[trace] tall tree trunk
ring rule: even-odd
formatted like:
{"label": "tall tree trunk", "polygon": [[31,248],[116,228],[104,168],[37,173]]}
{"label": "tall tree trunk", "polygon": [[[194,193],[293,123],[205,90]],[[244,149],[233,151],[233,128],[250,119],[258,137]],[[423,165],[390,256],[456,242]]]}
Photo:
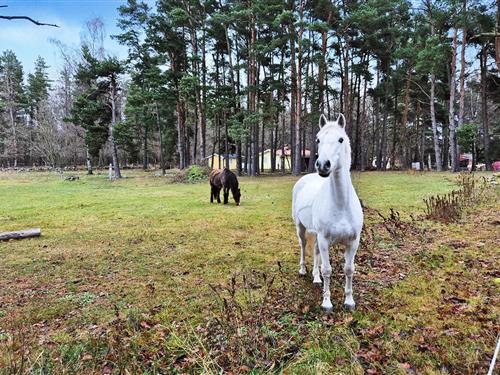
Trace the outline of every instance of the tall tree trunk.
{"label": "tall tree trunk", "polygon": [[[384,110],[382,122],[382,127],[381,140],[380,145],[379,154],[377,158],[377,169],[381,170],[385,170],[387,166],[387,162],[386,158],[387,152],[387,133],[388,111],[389,113],[388,106],[388,91],[389,90],[385,89],[384,102]],[[387,86],[387,82],[385,82],[386,88]]]}
{"label": "tall tree trunk", "polygon": [[422,171],[423,171],[425,167],[425,121],[421,121],[421,106],[419,101],[417,101],[416,106],[416,118],[417,130],[420,124],[420,159],[419,157],[420,167]]}
{"label": "tall tree trunk", "polygon": [[111,86],[111,106],[112,118],[111,123],[109,127],[109,138],[112,148],[112,159],[115,177],[116,178],[122,178],[121,173],[119,165],[117,147],[115,142],[113,133],[116,122],[116,104],[117,86],[116,79],[113,76]]}
{"label": "tall tree trunk", "polygon": [[9,105],[9,117],[11,125],[13,139],[14,147],[14,168],[17,168],[18,162],[18,157],[19,153],[18,146],[18,138],[16,125],[14,111],[13,105]]}
{"label": "tall tree trunk", "polygon": [[[352,165],[354,169],[359,170],[360,168],[359,164],[360,150],[360,128],[361,96],[361,73],[356,74],[355,84],[356,98],[357,99],[356,106],[356,118],[354,136],[355,134],[354,141],[354,161]],[[362,57],[361,62],[362,64],[364,57]]]}
{"label": "tall tree trunk", "polygon": [[[368,82],[365,78],[364,82],[363,97],[362,112],[362,116],[360,136],[361,141],[360,144],[360,171],[364,171],[366,167],[366,154],[365,147],[363,147],[363,142],[366,147],[367,145],[365,138],[367,131],[367,121],[366,108],[366,104],[367,90]],[[369,63],[369,56],[368,58],[368,65]]]}
{"label": "tall tree trunk", "polygon": [[[431,71],[430,78],[431,87],[430,90],[430,111],[432,127],[433,135],[434,151],[437,171],[442,171],[442,166],[441,151],[438,134],[435,107],[435,90],[436,82],[435,73]],[[424,3],[427,9],[429,17],[430,32],[431,36],[435,36],[435,29],[434,25],[433,16],[432,5],[431,0],[425,0]],[[435,67],[431,67],[432,70]]]}
{"label": "tall tree trunk", "polygon": [[178,133],[177,146],[179,157],[179,169],[183,169],[187,167],[186,162],[186,148],[185,119],[184,106],[179,97],[176,104],[177,120],[177,131]]}
{"label": "tall tree trunk", "polygon": [[206,61],[206,29],[204,24],[203,30],[202,45],[202,90],[201,119],[201,138],[200,149],[201,155],[200,155],[202,163],[206,157],[207,140],[206,139],[206,101],[207,103],[206,96],[207,85],[206,74],[207,70]]}
{"label": "tall tree trunk", "polygon": [[439,137],[437,127],[436,115],[435,110],[435,75],[431,73],[430,104],[430,110],[432,127],[433,135],[434,151],[436,164],[436,171],[442,171],[442,167],[441,150],[439,142]]}
{"label": "tall tree trunk", "polygon": [[[467,28],[465,22],[462,31],[461,56],[460,62],[461,68],[460,67],[459,86],[459,102],[458,125],[458,129],[462,126],[464,121],[465,103],[465,90],[464,86],[465,82],[465,69],[466,63],[465,56],[467,41]],[[467,1],[465,0],[463,2],[463,7],[464,17],[467,10]],[[457,146],[457,152],[458,150],[458,144]]]}
{"label": "tall tree trunk", "polygon": [[[248,86],[249,90],[248,97],[248,111],[250,115],[257,115],[257,84],[258,76],[257,78],[258,71],[257,67],[256,54],[254,50],[254,45],[256,41],[255,15],[251,13],[250,20],[250,36],[248,50],[249,48],[248,67]],[[250,146],[251,157],[249,161],[251,167],[249,172],[251,176],[257,176],[259,167],[258,164],[258,123],[255,122],[255,116],[251,124],[250,141]]]}
{"label": "tall tree trunk", "polygon": [[[372,136],[372,150],[371,154],[372,158],[376,155],[376,167],[379,171],[381,168],[381,160],[378,155],[380,151],[379,131],[380,123],[380,95],[377,95],[375,100],[374,107],[374,116]],[[376,87],[378,87],[380,83],[380,62],[378,62],[376,72]],[[369,162],[371,167],[374,165],[371,159]]]}
{"label": "tall tree trunk", "polygon": [[159,152],[161,169],[162,171],[162,175],[166,175],[166,168],[164,159],[164,155],[163,138],[162,129],[159,111],[158,104],[159,103],[155,102],[155,108],[157,124],[159,135]]}
{"label": "tall tree trunk", "polygon": [[225,164],[225,168],[229,169],[230,167],[230,157],[228,139],[228,126],[227,115],[225,110],[223,110],[222,116],[224,127],[224,146]]}
{"label": "tall tree trunk", "polygon": [[407,70],[407,78],[405,87],[404,102],[403,116],[402,116],[400,133],[399,150],[399,157],[401,162],[404,167],[408,167],[408,160],[407,155],[411,154],[408,151],[410,144],[407,135],[407,127],[409,111],[410,99],[410,94],[412,71],[411,65]]}
{"label": "tall tree trunk", "polygon": [[[295,26],[293,23],[290,27],[290,49],[291,53],[290,57],[291,69],[291,129],[293,132],[291,148],[293,151],[293,157],[292,174],[296,176],[300,175],[301,169],[300,137],[300,98],[298,76],[296,64],[295,30]],[[295,7],[293,0],[291,2],[291,10],[293,11]]]}
{"label": "tall tree trunk", "polygon": [[299,134],[296,130],[297,89],[296,68],[295,40],[294,35],[293,24],[290,30],[290,44],[291,56],[290,60],[291,68],[291,91],[290,95],[291,99],[290,104],[290,146],[291,154],[292,170],[292,174],[296,175],[300,175],[300,170],[296,169],[296,161],[295,157],[296,152],[296,148],[300,148],[299,139]]}
{"label": "tall tree trunk", "polygon": [[456,136],[455,117],[455,103],[456,85],[455,81],[456,71],[456,63],[457,47],[458,43],[457,40],[458,28],[454,28],[452,43],[452,55],[450,77],[450,88],[449,109],[448,113],[450,137],[450,148],[451,168],[453,172],[458,172],[459,168],[457,148],[456,144],[457,142]]}
{"label": "tall tree trunk", "polygon": [[350,48],[350,44],[349,37],[345,36],[345,44],[341,51],[343,64],[342,71],[342,87],[343,91],[342,100],[342,111],[344,115],[347,127],[352,127],[352,116],[351,97],[349,77],[349,64]]}
{"label": "tall tree trunk", "polygon": [[[148,128],[146,123],[144,120],[144,126],[143,124],[144,129],[143,142],[143,170],[147,170],[149,168],[148,153]],[[137,122],[137,114],[136,116],[136,124]]]}
{"label": "tall tree trunk", "polygon": [[93,175],[92,160],[89,150],[88,146],[86,144],[85,148],[86,152],[86,158],[87,174],[89,175]]}
{"label": "tall tree trunk", "polygon": [[488,55],[486,46],[483,45],[480,55],[481,84],[481,111],[483,139],[484,155],[486,167],[486,170],[490,170],[490,166],[491,162],[490,157],[490,150],[489,127],[488,111],[487,100],[487,61]]}
{"label": "tall tree trunk", "polygon": [[205,145],[206,141],[205,120],[200,89],[201,84],[200,79],[200,72],[198,58],[198,41],[197,30],[199,27],[194,21],[195,16],[192,11],[190,3],[188,1],[182,0],[182,3],[189,17],[188,18],[190,25],[190,32],[192,52],[192,67],[197,80],[195,87],[195,107],[196,125],[193,130],[194,136],[192,155],[193,155],[192,159],[195,164],[198,160],[197,143],[199,134],[200,151],[199,160],[203,161],[206,155],[206,147]]}

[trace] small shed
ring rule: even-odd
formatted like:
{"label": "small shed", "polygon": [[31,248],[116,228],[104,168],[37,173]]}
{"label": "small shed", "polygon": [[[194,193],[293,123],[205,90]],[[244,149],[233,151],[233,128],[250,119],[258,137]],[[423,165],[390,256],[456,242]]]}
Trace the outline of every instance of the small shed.
{"label": "small shed", "polygon": [[[276,150],[276,170],[281,170],[282,163],[284,163],[284,169],[290,172],[292,164],[292,151],[288,144],[283,147]],[[271,170],[271,149],[267,149],[259,154],[259,165],[261,165],[263,157],[264,171]],[[310,150],[306,149],[307,150],[302,150],[301,157],[302,155],[302,170],[306,170],[311,156]]]}
{"label": "small shed", "polygon": [[237,155],[235,154],[221,154],[215,153],[205,158],[206,161],[209,168],[210,167],[216,169],[221,169],[225,167],[226,165],[226,159],[229,159],[229,169],[234,170],[238,169],[237,168]]}

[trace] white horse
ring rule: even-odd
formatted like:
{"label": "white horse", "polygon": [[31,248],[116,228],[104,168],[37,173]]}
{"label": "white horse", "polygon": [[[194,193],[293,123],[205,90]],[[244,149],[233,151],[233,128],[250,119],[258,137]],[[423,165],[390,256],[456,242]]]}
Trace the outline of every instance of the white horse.
{"label": "white horse", "polygon": [[361,232],[363,224],[363,214],[361,204],[350,179],[351,153],[350,143],[345,130],[345,118],[341,113],[336,121],[328,121],[322,114],[319,122],[320,130],[317,135],[318,151],[318,158],[316,162],[317,173],[311,173],[300,178],[293,188],[292,214],[296,227],[301,250],[299,274],[306,275],[305,261],[306,233],[315,236],[313,271],[313,283],[321,286],[321,279],[319,273],[319,255],[321,259],[321,272],[323,279],[323,297],[322,308],[328,312],[332,311],[332,304],[330,298],[330,280],[332,269],[329,257],[329,248],[331,244],[340,243],[346,245],[344,270],[345,274],[345,297],[344,306],[352,312],[356,306],[352,293],[352,281],[354,270],[354,258],[359,245]]}

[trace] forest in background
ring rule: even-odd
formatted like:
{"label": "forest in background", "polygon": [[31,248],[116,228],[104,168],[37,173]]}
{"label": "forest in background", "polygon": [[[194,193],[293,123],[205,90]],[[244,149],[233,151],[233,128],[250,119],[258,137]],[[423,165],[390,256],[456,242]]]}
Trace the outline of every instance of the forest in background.
{"label": "forest in background", "polygon": [[89,173],[96,167],[113,163],[116,177],[120,177],[120,166],[184,168],[192,164],[207,164],[207,157],[213,153],[235,155],[238,174],[258,175],[264,168],[264,159],[258,156],[265,150],[270,150],[271,171],[277,171],[278,160],[290,147],[292,174],[314,170],[314,157],[305,158],[306,151],[315,154],[317,123],[321,112],[333,120],[341,111],[345,116],[352,149],[353,170],[409,168],[414,161],[437,170],[459,170],[459,153],[471,153],[475,162],[482,162],[488,170],[494,160],[500,160],[500,122],[497,115],[500,98],[500,2],[461,0],[434,1],[376,0],[359,1],[159,0],[153,8],[141,1],[127,0],[119,9],[120,18],[116,21],[122,33],[112,36],[128,48],[128,57],[124,62],[106,53],[104,23],[97,17],[84,25],[80,47],[68,46],[53,40],[64,64],[56,81],[50,81],[43,57],[37,58],[33,72],[25,76],[23,67],[13,51],[3,51],[0,57],[0,167],[8,168],[40,166],[57,167],[86,165]]}

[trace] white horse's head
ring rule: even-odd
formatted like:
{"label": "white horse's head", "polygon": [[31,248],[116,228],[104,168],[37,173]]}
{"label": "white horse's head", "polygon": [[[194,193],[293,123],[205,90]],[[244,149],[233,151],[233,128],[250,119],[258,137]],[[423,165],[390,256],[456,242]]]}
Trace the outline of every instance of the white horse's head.
{"label": "white horse's head", "polygon": [[320,130],[317,134],[316,141],[318,145],[318,158],[315,165],[320,176],[327,177],[332,173],[336,173],[344,169],[349,171],[351,162],[351,152],[349,139],[345,130],[346,123],[343,114],[340,114],[336,121],[328,121],[324,115],[320,116],[319,124]]}

